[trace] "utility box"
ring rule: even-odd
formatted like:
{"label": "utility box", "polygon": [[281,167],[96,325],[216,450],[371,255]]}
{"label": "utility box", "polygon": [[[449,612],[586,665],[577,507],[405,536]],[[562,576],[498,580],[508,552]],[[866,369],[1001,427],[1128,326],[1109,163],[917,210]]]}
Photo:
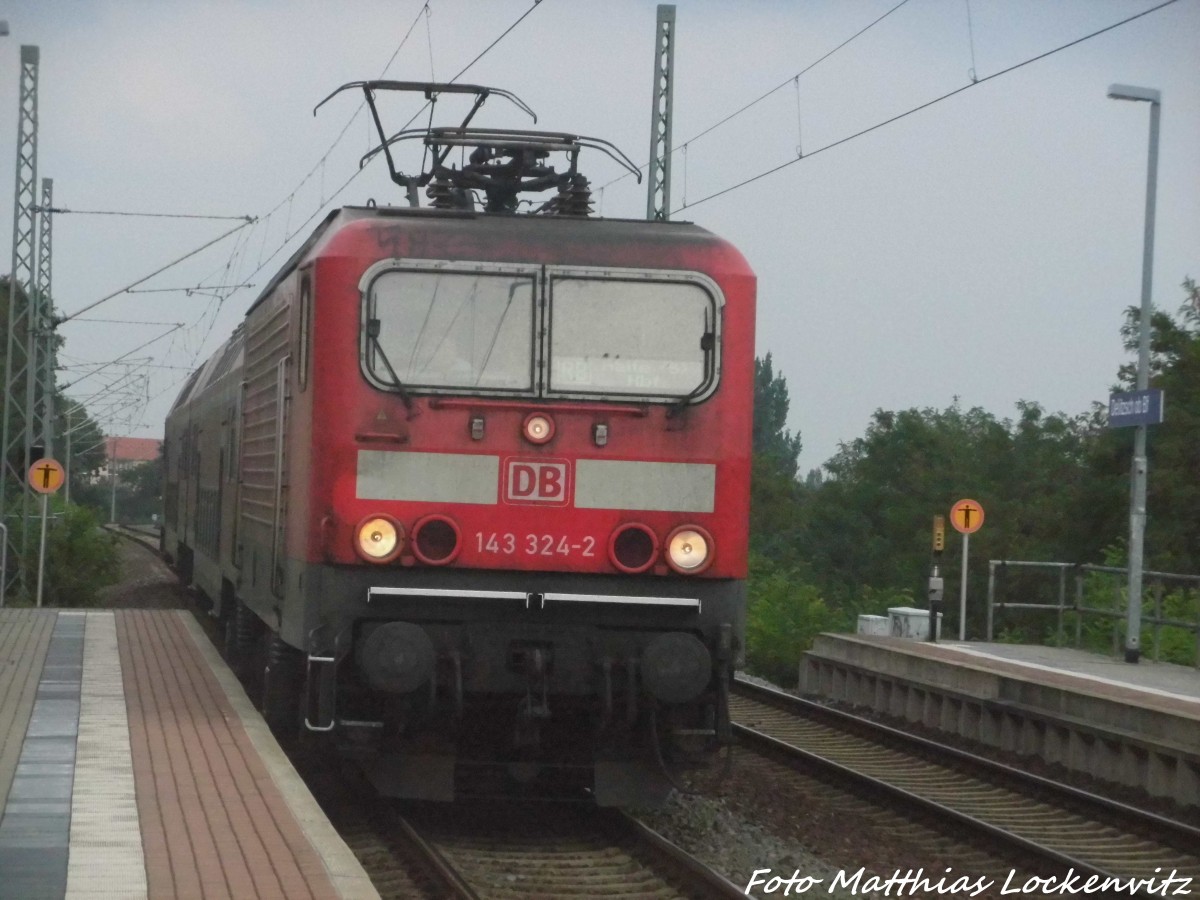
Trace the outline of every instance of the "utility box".
{"label": "utility box", "polygon": [[[910,607],[888,608],[889,632],[890,636],[923,641],[929,640],[929,610]],[[942,614],[939,613],[937,619],[937,638],[941,637]]]}
{"label": "utility box", "polygon": [[891,625],[889,617],[876,615],[859,615],[857,621],[857,635],[886,636],[891,635]]}

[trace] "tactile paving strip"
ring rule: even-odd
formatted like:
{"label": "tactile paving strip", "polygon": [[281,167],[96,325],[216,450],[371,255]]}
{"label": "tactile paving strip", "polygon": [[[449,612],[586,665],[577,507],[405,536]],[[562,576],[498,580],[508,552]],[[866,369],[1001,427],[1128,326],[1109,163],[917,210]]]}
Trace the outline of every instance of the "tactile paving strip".
{"label": "tactile paving strip", "polygon": [[70,828],[70,850],[66,889],[66,900],[117,898],[128,900],[147,897],[147,885],[131,758],[129,728],[117,642],[115,618],[113,612],[89,612],[83,658],[79,724]]}
{"label": "tactile paving strip", "polygon": [[0,887],[1,900],[27,900],[64,897],[66,886],[74,763],[78,730],[86,614],[63,611],[58,614],[45,659],[34,706],[0,826],[0,869],[4,874]]}

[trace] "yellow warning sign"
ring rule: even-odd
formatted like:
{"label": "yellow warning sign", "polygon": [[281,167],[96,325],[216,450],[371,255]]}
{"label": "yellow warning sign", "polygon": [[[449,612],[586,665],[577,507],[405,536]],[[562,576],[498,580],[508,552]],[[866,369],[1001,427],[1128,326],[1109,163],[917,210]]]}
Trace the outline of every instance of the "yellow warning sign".
{"label": "yellow warning sign", "polygon": [[62,485],[65,479],[65,475],[63,467],[59,462],[51,458],[43,458],[33,464],[28,473],[28,484],[37,492],[47,494],[56,492]]}
{"label": "yellow warning sign", "polygon": [[964,534],[970,534],[980,529],[984,521],[984,511],[981,505],[972,499],[963,499],[953,505],[950,512],[951,523],[956,530]]}

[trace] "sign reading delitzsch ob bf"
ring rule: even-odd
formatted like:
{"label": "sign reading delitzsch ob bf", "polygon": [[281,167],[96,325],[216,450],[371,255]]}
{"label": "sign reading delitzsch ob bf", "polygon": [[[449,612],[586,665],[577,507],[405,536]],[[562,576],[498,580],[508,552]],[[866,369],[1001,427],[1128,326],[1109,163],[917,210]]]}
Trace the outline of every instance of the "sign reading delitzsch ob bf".
{"label": "sign reading delitzsch ob bf", "polygon": [[1150,389],[1132,392],[1111,394],[1109,404],[1109,426],[1114,428],[1161,424],[1163,420],[1164,406],[1164,398],[1162,389]]}

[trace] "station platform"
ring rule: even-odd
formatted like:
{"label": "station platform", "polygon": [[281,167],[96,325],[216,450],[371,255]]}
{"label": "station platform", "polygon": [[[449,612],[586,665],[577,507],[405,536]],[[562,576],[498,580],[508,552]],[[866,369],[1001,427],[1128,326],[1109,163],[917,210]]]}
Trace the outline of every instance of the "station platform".
{"label": "station platform", "polygon": [[362,867],[326,818],[244,692],[191,615],[184,611],[99,611],[0,609],[0,900],[43,898],[378,898]]}
{"label": "station platform", "polygon": [[927,642],[887,636],[820,635],[800,666],[800,693],[831,699],[911,721],[1023,756],[1036,758],[1188,806],[1200,807],[1200,669],[1144,660],[1136,664],[1069,648],[955,641]]}

